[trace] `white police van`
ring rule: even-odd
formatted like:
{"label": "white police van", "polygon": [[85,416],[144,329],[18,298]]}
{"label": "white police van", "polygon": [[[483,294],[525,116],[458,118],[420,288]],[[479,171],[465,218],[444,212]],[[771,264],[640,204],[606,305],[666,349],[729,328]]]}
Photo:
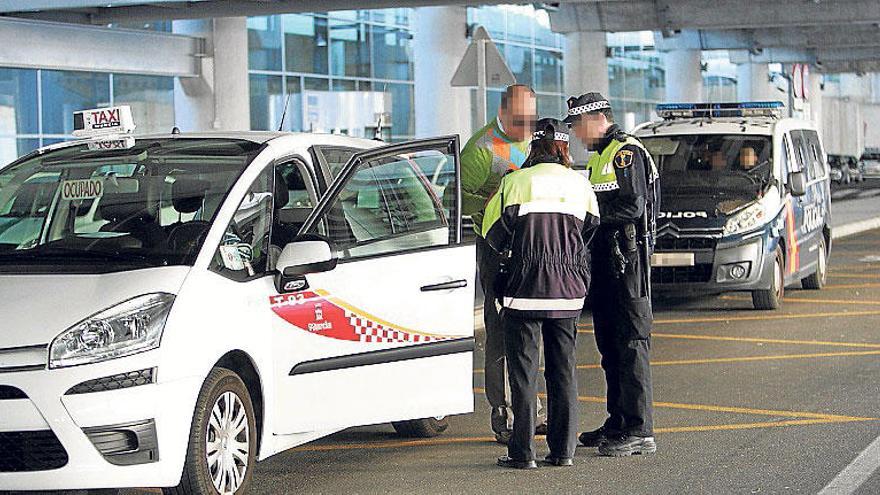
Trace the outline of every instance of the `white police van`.
{"label": "white police van", "polygon": [[655,159],[661,175],[661,203],[658,222],[658,235],[652,270],[653,285],[658,293],[670,295],[707,294],[749,290],[756,309],[777,309],[781,303],[786,285],[802,284],[807,289],[821,289],[824,284],[831,245],[829,169],[818,132],[810,122],[778,116],[783,106],[778,102],[749,102],[722,104],[663,104],[656,107],[661,120],[640,125],[635,132]]}
{"label": "white police van", "polygon": [[256,461],[350,426],[392,422],[404,436],[433,436],[447,428],[446,415],[473,412],[472,371],[475,252],[461,242],[458,138],[444,137],[392,145],[341,136],[254,132],[132,137],[130,110],[120,107],[79,113],[75,120],[80,140],[42,148],[0,169],[0,465],[0,490],[92,489],[147,486],[168,487],[174,493],[241,493],[247,489]]}

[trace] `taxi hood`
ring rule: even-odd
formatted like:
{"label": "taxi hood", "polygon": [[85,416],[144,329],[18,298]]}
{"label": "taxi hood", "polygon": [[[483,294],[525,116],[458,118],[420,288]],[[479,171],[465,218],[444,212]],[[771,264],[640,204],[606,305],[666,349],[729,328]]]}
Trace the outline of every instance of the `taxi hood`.
{"label": "taxi hood", "polygon": [[0,327],[0,349],[48,344],[59,334],[87,317],[127,300],[144,294],[160,292],[177,294],[192,267],[176,266],[137,270],[97,275],[0,275],[0,313],[2,320]]}

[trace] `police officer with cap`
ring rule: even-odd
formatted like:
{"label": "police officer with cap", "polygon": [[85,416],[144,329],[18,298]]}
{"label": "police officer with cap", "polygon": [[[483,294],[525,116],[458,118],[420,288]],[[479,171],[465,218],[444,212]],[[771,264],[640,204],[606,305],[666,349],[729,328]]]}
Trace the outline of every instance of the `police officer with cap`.
{"label": "police officer with cap", "polygon": [[526,470],[536,468],[534,439],[540,343],[543,337],[548,404],[548,427],[547,440],[550,451],[544,463],[554,466],[571,466],[577,442],[576,435],[578,413],[575,346],[577,324],[589,287],[590,279],[588,246],[598,222],[599,206],[591,186],[585,177],[570,169],[568,125],[556,119],[540,119],[537,124],[529,155],[521,169],[504,175],[498,190],[487,205],[482,234],[491,248],[502,255],[502,270],[496,281],[496,292],[502,304],[502,322],[510,382],[513,416],[513,430],[508,445],[508,455],[498,459],[499,466]]}
{"label": "police officer with cap", "polygon": [[653,435],[653,390],[649,358],[651,327],[653,319],[650,295],[650,260],[655,232],[659,177],[651,157],[638,139],[623,132],[615,122],[610,103],[600,93],[588,93],[568,100],[568,115],[565,120],[572,124],[572,131],[593,152],[588,163],[590,180],[598,198],[601,222],[592,246],[592,266],[593,282],[590,293],[595,335],[607,386],[607,419],[600,429],[580,434],[579,440],[584,446],[598,447],[601,455],[618,457],[656,452],[656,445]]}

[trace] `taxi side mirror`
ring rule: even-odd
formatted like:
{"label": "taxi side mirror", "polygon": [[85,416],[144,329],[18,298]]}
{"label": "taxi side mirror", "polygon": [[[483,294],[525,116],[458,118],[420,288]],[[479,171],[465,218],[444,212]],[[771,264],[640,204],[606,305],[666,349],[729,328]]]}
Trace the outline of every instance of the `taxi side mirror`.
{"label": "taxi side mirror", "polygon": [[788,182],[790,191],[793,196],[798,197],[806,195],[806,176],[804,171],[796,171],[790,173]]}
{"label": "taxi side mirror", "polygon": [[330,271],[336,267],[338,260],[334,253],[334,249],[332,243],[325,239],[318,236],[301,236],[285,246],[280,255],[276,264],[277,268],[275,279],[276,290],[280,293],[289,293],[307,289],[309,284],[304,275]]}

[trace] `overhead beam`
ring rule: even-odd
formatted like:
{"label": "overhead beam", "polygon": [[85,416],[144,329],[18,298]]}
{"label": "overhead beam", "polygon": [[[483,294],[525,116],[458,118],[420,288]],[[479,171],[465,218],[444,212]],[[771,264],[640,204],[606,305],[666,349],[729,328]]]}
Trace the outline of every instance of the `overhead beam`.
{"label": "overhead beam", "polygon": [[114,6],[128,6],[132,5],[167,2],[167,0],[57,0],[29,0],[25,1],[17,0],[0,0],[0,13],[52,10],[62,10],[93,7],[104,7],[111,3]]}
{"label": "overhead beam", "polygon": [[743,63],[810,63],[819,66],[825,63],[838,62],[880,61],[880,50],[870,47],[865,48],[837,48],[815,49],[783,48],[768,48],[758,52],[742,50],[730,50],[729,55],[730,62],[738,64]]}
{"label": "overhead beam", "polygon": [[150,75],[192,77],[200,75],[200,58],[204,53],[204,40],[200,38],[146,31],[126,30],[5,18],[0,18],[0,66],[100,72],[127,73]]}
{"label": "overhead beam", "polygon": [[198,1],[179,1],[163,2],[150,5],[138,5],[114,7],[99,7],[80,9],[45,10],[40,12],[6,11],[6,15],[34,19],[49,19],[62,22],[87,23],[98,25],[126,22],[212,18],[219,17],[240,17],[261,16],[288,13],[306,13],[320,11],[347,10],[352,8],[365,9],[378,9],[398,7],[408,7],[499,4],[499,0],[360,0],[356,3],[349,0],[202,0]]}
{"label": "overhead beam", "polygon": [[[591,31],[626,31],[649,30],[664,31],[684,29],[720,29],[773,28],[807,26],[847,25],[880,23],[880,0],[866,0],[807,1],[802,0],[719,0],[710,2],[703,0],[632,0],[628,1],[593,1],[562,4],[559,10],[550,14],[552,28],[558,32]],[[658,9],[663,12],[662,20],[658,14]]]}
{"label": "overhead beam", "polygon": [[880,28],[873,25],[855,25],[851,26],[837,26],[755,29],[699,30],[684,30],[667,37],[660,35],[655,36],[656,48],[661,51],[680,49],[725,50],[754,50],[764,48],[793,47],[814,48],[841,48],[880,47]]}
{"label": "overhead beam", "polygon": [[821,73],[833,74],[842,73],[866,74],[871,73],[880,72],[880,62],[876,61],[842,61],[836,62],[825,63],[819,66],[815,67],[815,70]]}

